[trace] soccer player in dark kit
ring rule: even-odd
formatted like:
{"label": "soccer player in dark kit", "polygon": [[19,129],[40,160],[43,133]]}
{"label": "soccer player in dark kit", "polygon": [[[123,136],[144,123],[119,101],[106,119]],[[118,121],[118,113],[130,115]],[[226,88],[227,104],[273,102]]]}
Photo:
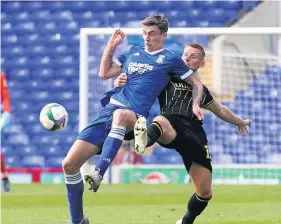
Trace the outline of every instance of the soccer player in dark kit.
{"label": "soccer player in dark kit", "polygon": [[[186,169],[192,180],[195,192],[191,197],[188,203],[187,210],[182,219],[178,220],[175,224],[192,224],[198,215],[199,216],[206,207],[209,201],[212,197],[211,185],[212,173],[211,157],[207,143],[207,138],[204,130],[202,126],[202,121],[198,120],[192,112],[192,102],[195,96],[192,93],[192,87],[184,82],[177,78],[173,78],[158,97],[161,111],[161,115],[156,117],[147,130],[146,119],[142,117],[138,119],[134,129],[135,147],[137,153],[143,153],[146,147],[152,146],[157,141],[162,147],[174,149],[182,156]],[[251,120],[247,119],[243,120],[234,114],[230,109],[216,101],[209,92],[208,88],[204,86],[200,106],[210,111],[223,120],[236,126],[241,134],[247,134],[247,126],[251,126]],[[204,66],[205,51],[199,44],[191,44],[185,47],[182,58],[189,67],[195,71]],[[126,84],[126,75],[122,74],[115,81],[115,85],[120,87]]]}

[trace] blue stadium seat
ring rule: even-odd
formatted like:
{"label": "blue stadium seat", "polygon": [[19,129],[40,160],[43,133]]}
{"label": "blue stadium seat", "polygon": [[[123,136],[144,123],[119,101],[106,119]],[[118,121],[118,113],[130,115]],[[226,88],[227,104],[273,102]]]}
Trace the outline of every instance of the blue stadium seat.
{"label": "blue stadium seat", "polygon": [[205,14],[205,18],[210,22],[224,22],[227,17],[227,16],[224,11],[223,9],[209,9]]}
{"label": "blue stadium seat", "polygon": [[68,10],[62,10],[58,11],[52,14],[53,19],[58,22],[60,23],[62,21],[71,21],[73,20],[73,16],[72,11]]}
{"label": "blue stadium seat", "polygon": [[10,67],[11,69],[11,67],[22,68],[28,68],[30,66],[30,62],[31,62],[29,58],[24,56],[20,56],[22,57],[16,57],[12,59],[7,60],[6,62],[6,66]]}
{"label": "blue stadium seat", "polygon": [[45,165],[45,158],[43,156],[39,156],[39,155],[37,156],[27,156],[23,157],[22,162],[23,166],[27,168],[43,168]]}
{"label": "blue stadium seat", "polygon": [[6,1],[8,2],[1,2],[1,7],[2,7],[1,11],[9,13],[15,13],[20,12],[23,8],[23,6],[24,2],[14,1],[16,2],[10,2]]}
{"label": "blue stadium seat", "polygon": [[48,4],[43,5],[49,10],[53,12],[61,11],[66,9],[67,8],[66,4],[68,3],[65,2],[60,1],[56,2],[48,2]]}
{"label": "blue stadium seat", "polygon": [[15,154],[20,157],[30,156],[35,155],[39,155],[41,154],[37,147],[33,146],[29,146],[30,145],[26,146],[20,146],[15,149]]}
{"label": "blue stadium seat", "polygon": [[35,24],[32,22],[25,22],[23,23],[21,22],[17,24],[13,30],[16,33],[20,35],[23,33],[34,33],[36,31]]}
{"label": "blue stadium seat", "polygon": [[21,162],[20,157],[16,156],[9,156],[5,157],[5,160],[7,167],[15,168],[22,167],[22,163]]}
{"label": "blue stadium seat", "polygon": [[28,145],[29,143],[29,136],[25,134],[17,133],[19,134],[13,134],[8,137],[7,142],[8,143],[12,145]]}
{"label": "blue stadium seat", "polygon": [[60,92],[62,93],[58,95],[57,98],[59,100],[65,101],[69,101],[78,100],[78,93],[76,93],[65,91],[67,92]]}
{"label": "blue stadium seat", "polygon": [[64,158],[65,157],[50,157],[52,158],[48,158],[45,163],[45,166],[48,167],[57,168],[61,168],[62,166],[62,162]]}
{"label": "blue stadium seat", "polygon": [[69,67],[74,64],[78,64],[78,59],[72,56],[58,56],[53,58],[53,66],[56,68],[60,68]]}
{"label": "blue stadium seat", "polygon": [[[32,12],[29,17],[30,19],[31,20],[36,22],[40,21],[40,22],[44,21],[44,22],[48,21],[52,21],[53,19],[51,15],[51,12],[48,10],[38,10],[40,11]],[[39,28],[41,27],[36,26]]]}
{"label": "blue stadium seat", "polygon": [[2,46],[12,46],[17,44],[18,42],[18,37],[16,35],[12,34],[8,35],[3,35],[1,38]]}
{"label": "blue stadium seat", "polygon": [[53,63],[52,64],[52,59],[48,56],[36,56],[38,57],[34,57],[31,63],[32,63],[32,65],[36,67],[47,68],[51,67]]}
{"label": "blue stadium seat", "polygon": [[19,111],[19,112],[24,114],[32,110],[32,106],[33,106],[31,102],[27,101],[19,101],[21,102],[17,102],[14,106],[13,104],[13,111],[16,112],[14,111]]}
{"label": "blue stadium seat", "polygon": [[47,85],[50,91],[55,92],[57,92],[66,91],[70,89],[70,84],[63,79],[56,79],[58,80],[53,80],[48,82]]}
{"label": "blue stadium seat", "polygon": [[152,153],[154,155],[159,157],[164,156],[170,156],[175,155],[178,153],[173,149],[169,149],[159,146],[155,147],[154,146]]}
{"label": "blue stadium seat", "polygon": [[1,153],[6,157],[10,156],[14,156],[16,154],[15,151],[14,151],[12,146],[3,146],[2,144],[1,149]]}
{"label": "blue stadium seat", "polygon": [[47,91],[37,91],[37,94],[32,95],[30,98],[33,100],[38,101],[38,102],[43,101],[47,102],[49,98],[49,95],[52,94]]}
{"label": "blue stadium seat", "polygon": [[58,27],[57,23],[56,23],[52,21],[46,21],[42,22],[38,22],[37,25],[37,32],[40,34],[45,35],[46,33],[50,34],[54,34],[58,33]]}
{"label": "blue stadium seat", "polygon": [[2,51],[2,55],[9,57],[9,58],[12,57],[22,56],[26,54],[26,49],[21,46],[10,46],[12,47],[3,48]]}
{"label": "blue stadium seat", "polygon": [[43,155],[47,158],[52,157],[65,156],[64,152],[62,150],[59,145],[53,146],[51,145],[46,147],[43,145],[42,144],[42,149],[40,150],[42,155]]}
{"label": "blue stadium seat", "polygon": [[8,19],[8,14],[6,12],[2,11],[1,10],[1,15],[0,16],[2,23],[6,23]]}
{"label": "blue stadium seat", "polygon": [[35,79],[39,79],[43,81],[48,81],[53,79],[55,74],[55,71],[51,70],[53,69],[47,68],[45,69],[33,69],[32,72],[32,78]]}
{"label": "blue stadium seat", "polygon": [[205,18],[204,16],[204,12],[203,14],[202,10],[198,9],[191,9],[187,11],[187,17],[188,21],[195,21],[193,22],[204,19]]}
{"label": "blue stadium seat", "polygon": [[143,162],[143,164],[159,164],[159,160],[157,156],[151,155],[144,155],[142,156]]}
{"label": "blue stadium seat", "polygon": [[27,12],[39,12],[43,9],[45,8],[46,2],[40,1],[33,1],[29,2],[24,2],[23,7],[26,8],[24,9],[29,11]]}
{"label": "blue stadium seat", "polygon": [[78,82],[79,72],[79,70],[78,69],[70,68],[63,68],[56,70],[55,76],[59,76],[63,78],[68,81],[75,80],[77,82]]}
{"label": "blue stadium seat", "polygon": [[26,91],[22,90],[14,90],[14,91],[9,93],[10,95],[11,100],[12,102],[16,102],[20,100],[26,93]]}
{"label": "blue stadium seat", "polygon": [[91,2],[85,1],[71,1],[73,2],[69,2],[68,6],[69,10],[76,13],[73,16],[79,12],[84,12],[90,9],[93,4],[93,2],[91,6]]}
{"label": "blue stadium seat", "polygon": [[219,6],[221,7],[218,7],[226,10],[230,9],[232,10],[236,10],[241,9],[243,5],[242,4],[243,1],[233,0],[230,0],[226,1],[219,1]]}
{"label": "blue stadium seat", "polygon": [[13,29],[13,25],[10,23],[2,23],[1,30],[1,32],[3,36],[9,34],[13,33],[14,32]]}
{"label": "blue stadium seat", "polygon": [[48,50],[47,46],[43,45],[35,45],[28,47],[25,51],[28,56],[31,57],[46,56],[48,54]]}
{"label": "blue stadium seat", "polygon": [[219,1],[208,0],[206,1],[194,1],[194,7],[199,8],[206,10],[214,8],[219,8],[219,3],[220,5]]}
{"label": "blue stadium seat", "polygon": [[177,155],[167,156],[168,155],[159,157],[162,163],[165,164],[183,164],[183,162],[182,158],[178,153]]}

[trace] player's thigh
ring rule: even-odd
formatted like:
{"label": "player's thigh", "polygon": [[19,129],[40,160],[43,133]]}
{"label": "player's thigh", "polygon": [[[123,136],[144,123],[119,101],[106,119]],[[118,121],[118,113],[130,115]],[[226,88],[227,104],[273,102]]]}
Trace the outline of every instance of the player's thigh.
{"label": "player's thigh", "polygon": [[207,198],[211,198],[212,196],[211,184],[212,180],[212,175],[211,171],[207,168],[195,162],[193,162],[189,170],[189,174],[191,178],[196,192],[200,197]]}
{"label": "player's thigh", "polygon": [[93,144],[85,141],[83,140],[76,140],[68,152],[66,157],[63,162],[62,166],[66,173],[68,173],[68,174],[77,172],[84,163],[90,158],[94,155],[98,154],[100,152],[100,148]]}
{"label": "player's thigh", "polygon": [[133,130],[133,128],[136,122],[137,118],[136,114],[135,112],[128,109],[116,109],[113,114],[113,118],[112,125],[123,126],[125,126],[127,128],[127,132]]}
{"label": "player's thigh", "polygon": [[154,121],[157,121],[160,125],[163,131],[163,134],[159,137],[157,141],[163,144],[168,144],[174,140],[176,138],[177,134],[173,127],[168,119],[163,116],[158,116],[154,118]]}

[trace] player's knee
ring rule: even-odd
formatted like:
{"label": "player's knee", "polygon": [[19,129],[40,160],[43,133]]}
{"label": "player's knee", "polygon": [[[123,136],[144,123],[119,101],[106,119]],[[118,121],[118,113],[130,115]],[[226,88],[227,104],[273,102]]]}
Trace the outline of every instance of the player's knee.
{"label": "player's knee", "polygon": [[156,117],[155,117],[153,121],[157,121],[158,123],[159,124],[160,124],[162,129],[164,133],[168,131],[169,131],[170,125],[169,121],[164,117],[162,116],[158,116]]}
{"label": "player's knee", "polygon": [[114,125],[116,125],[125,126],[129,124],[132,111],[119,109],[115,111],[113,115],[113,121]]}
{"label": "player's knee", "polygon": [[66,157],[62,162],[62,168],[65,174],[73,174],[78,173],[76,172],[80,169],[78,168]]}
{"label": "player's knee", "polygon": [[210,188],[206,187],[208,188],[204,188],[199,191],[201,192],[196,192],[198,196],[202,197],[203,198],[209,199],[209,201],[212,197],[212,191],[210,186]]}

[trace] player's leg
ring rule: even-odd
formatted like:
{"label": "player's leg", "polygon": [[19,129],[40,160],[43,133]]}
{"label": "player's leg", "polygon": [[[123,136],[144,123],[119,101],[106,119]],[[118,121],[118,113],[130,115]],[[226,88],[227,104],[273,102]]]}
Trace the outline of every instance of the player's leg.
{"label": "player's leg", "polygon": [[197,163],[193,162],[189,170],[189,174],[192,180],[195,191],[195,192],[191,197],[188,203],[187,210],[187,211],[182,220],[182,224],[192,224],[196,218],[198,216],[202,213],[207,206],[209,201],[212,197],[212,193],[211,186],[212,175],[211,171],[207,168]]}
{"label": "player's leg", "polygon": [[77,137],[77,139],[72,146],[62,164],[65,176],[65,180],[66,184],[68,201],[71,218],[71,223],[87,223],[87,220],[83,222],[83,205],[82,203],[84,188],[83,180],[80,172],[80,168],[88,159],[94,155],[99,153],[102,145],[108,133],[106,129],[107,119],[110,114],[111,114],[114,107],[109,105],[101,111],[93,121],[91,121],[85,129],[81,131]]}
{"label": "player's leg", "polygon": [[3,191],[7,192],[10,191],[10,183],[8,177],[8,173],[6,167],[4,156],[1,152],[1,174],[3,187]]}
{"label": "player's leg", "polygon": [[143,154],[145,150],[145,148],[150,146],[152,145],[157,141],[163,144],[168,144],[174,140],[176,138],[177,134],[173,127],[167,118],[163,116],[157,116],[149,126],[150,127],[146,128],[146,122],[145,118],[139,118],[136,123],[134,130],[135,138],[135,149],[138,154]]}
{"label": "player's leg", "polygon": [[136,115],[133,111],[126,109],[117,109],[113,114],[112,124],[110,132],[105,140],[102,148],[102,152],[98,161],[97,162],[93,175],[85,175],[85,180],[90,186],[90,190],[96,192],[98,189],[105,173],[108,168],[116,156],[119,149],[120,148],[127,130],[127,131],[131,131],[136,121]]}
{"label": "player's leg", "polygon": [[86,217],[84,217],[83,210],[83,198],[84,186],[82,177],[80,171],[80,167],[91,157],[99,152],[100,150],[98,147],[88,142],[81,140],[76,140],[69,151],[66,157],[63,161],[62,165],[64,173],[67,192],[67,196],[70,213],[71,218],[70,223],[83,223],[87,224],[88,222]]}

